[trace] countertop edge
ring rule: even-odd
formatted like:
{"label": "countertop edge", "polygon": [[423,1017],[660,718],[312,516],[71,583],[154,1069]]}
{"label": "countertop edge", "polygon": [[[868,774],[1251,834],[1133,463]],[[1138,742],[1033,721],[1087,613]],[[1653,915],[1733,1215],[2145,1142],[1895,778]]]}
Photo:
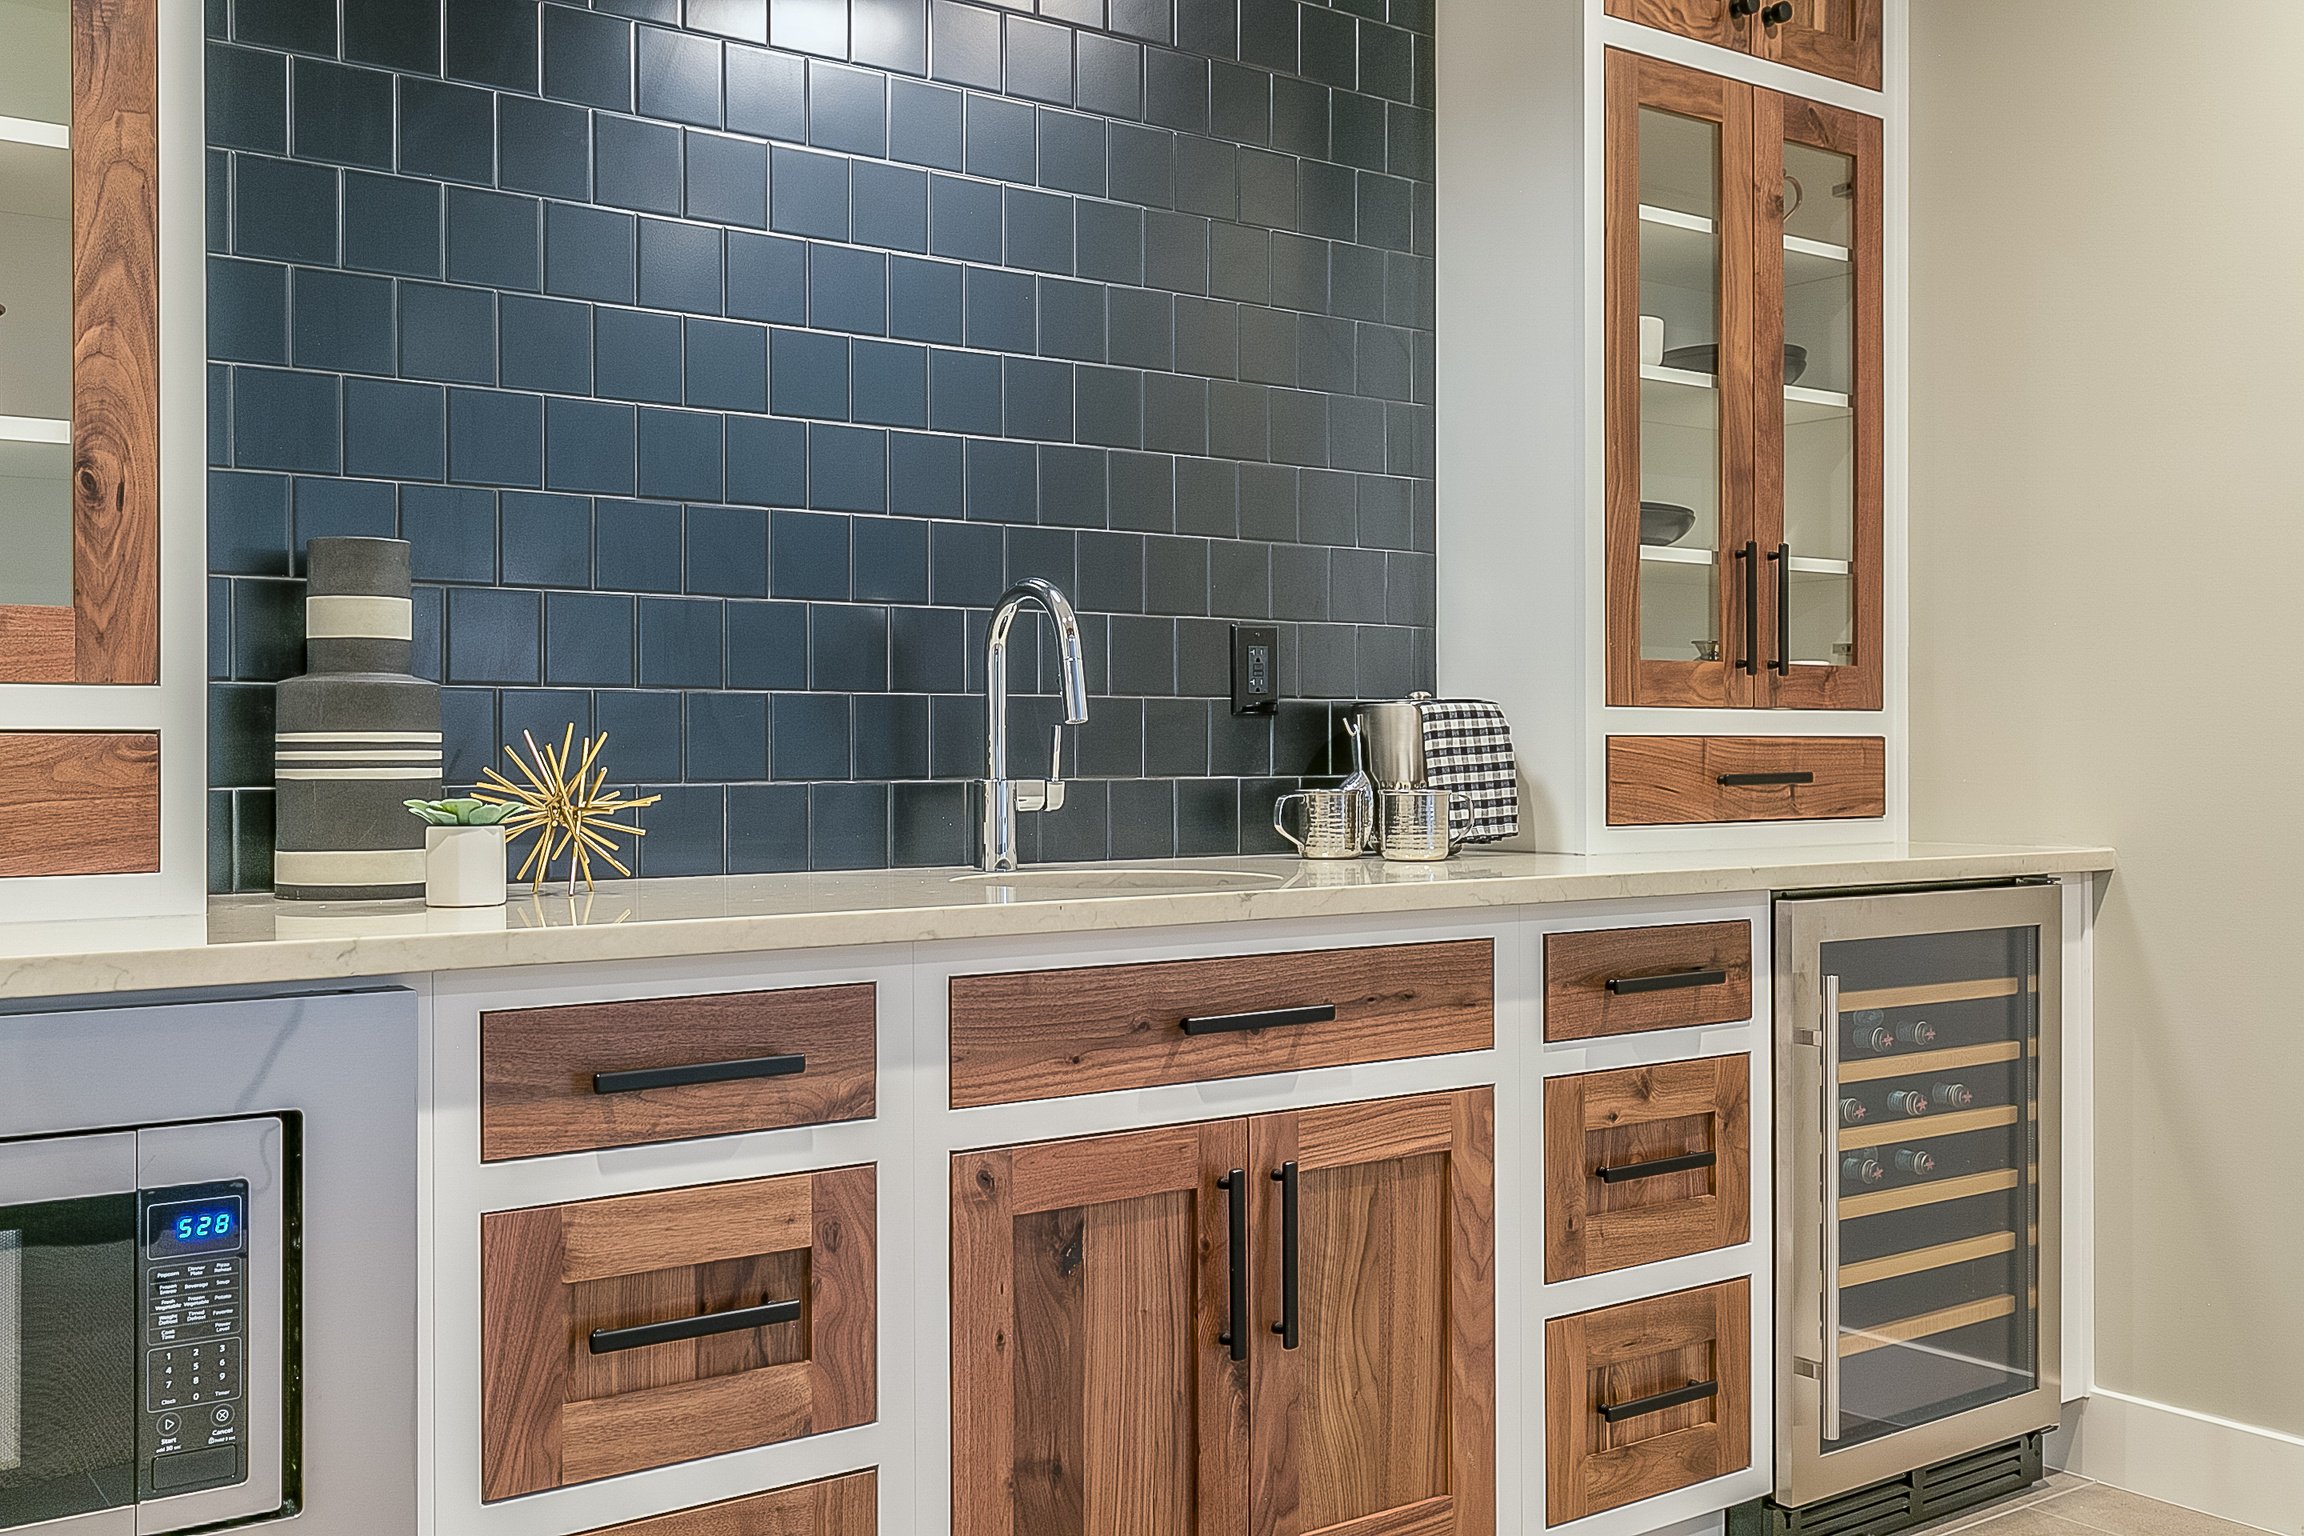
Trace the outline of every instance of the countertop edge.
{"label": "countertop edge", "polygon": [[[1328,887],[1109,894],[997,904],[977,902],[716,914],[462,931],[419,931],[408,925],[459,922],[418,908],[306,911],[252,898],[219,898],[210,904],[210,924],[266,909],[286,924],[341,922],[347,932],[252,938],[174,939],[83,950],[62,947],[73,925],[53,925],[59,948],[43,952],[15,934],[17,955],[0,958],[0,1000],[14,1001],[198,988],[329,983],[419,974],[1143,930],[1245,920],[1285,921],[1835,888],[2108,873],[2118,865],[2114,851],[2103,847],[1932,848],[1924,844],[1898,854],[1867,850],[1787,862],[1761,854],[1711,859],[1693,854],[1683,866],[1595,868]],[[603,886],[596,900],[615,904],[620,887]],[[621,890],[644,895],[648,881]]]}

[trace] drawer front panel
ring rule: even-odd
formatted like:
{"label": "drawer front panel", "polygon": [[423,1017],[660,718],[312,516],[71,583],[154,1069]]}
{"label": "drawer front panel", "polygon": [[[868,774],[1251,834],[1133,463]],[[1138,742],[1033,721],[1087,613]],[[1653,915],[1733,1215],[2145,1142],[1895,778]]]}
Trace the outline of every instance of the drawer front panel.
{"label": "drawer front panel", "polygon": [[1750,1235],[1750,1057],[1739,1055],[1548,1079],[1545,1085],[1546,1277],[1552,1283],[1744,1243]]}
{"label": "drawer front panel", "polygon": [[1547,1324],[1547,1524],[1557,1525],[1743,1470],[1751,1461],[1750,1281],[1740,1280],[1554,1320]]}
{"label": "drawer front panel", "polygon": [[868,1471],[815,1483],[775,1491],[596,1530],[589,1536],[874,1536],[877,1524],[877,1473]]}
{"label": "drawer front panel", "polygon": [[1653,1030],[1742,1022],[1750,1018],[1752,1003],[1752,936],[1749,921],[1728,922],[1550,934],[1545,938],[1545,1039],[1560,1042]]}
{"label": "drawer front panel", "polygon": [[492,1501],[870,1422],[875,1412],[875,1170],[860,1167],[484,1215],[482,1237],[483,1495]]}
{"label": "drawer front panel", "polygon": [[491,1012],[482,1018],[482,1156],[492,1161],[867,1118],[875,1111],[876,989],[868,983],[841,986],[629,1001]]}
{"label": "drawer front panel", "polygon": [[1877,737],[1610,737],[1608,745],[1608,821],[1615,826],[1672,825],[1875,818],[1886,816],[1886,743]]}
{"label": "drawer front panel", "polygon": [[1487,1049],[1494,1042],[1494,953],[1492,941],[1480,940],[953,978],[951,985],[952,1105],[964,1107]]}

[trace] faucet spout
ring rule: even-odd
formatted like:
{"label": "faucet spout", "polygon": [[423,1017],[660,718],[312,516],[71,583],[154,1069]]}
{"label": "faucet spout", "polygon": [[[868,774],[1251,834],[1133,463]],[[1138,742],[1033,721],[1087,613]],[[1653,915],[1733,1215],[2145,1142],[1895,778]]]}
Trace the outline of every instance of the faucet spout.
{"label": "faucet spout", "polygon": [[1009,776],[1007,658],[1011,633],[1018,615],[1029,605],[1046,611],[1056,631],[1066,723],[1079,726],[1087,721],[1089,708],[1083,638],[1075,609],[1061,589],[1042,578],[1027,578],[1013,585],[992,613],[987,638],[986,669],[987,778],[984,782],[979,865],[988,872],[1015,869],[1016,817],[1019,811],[1054,810],[1063,804],[1060,778],[1061,730],[1047,780],[1022,785]]}

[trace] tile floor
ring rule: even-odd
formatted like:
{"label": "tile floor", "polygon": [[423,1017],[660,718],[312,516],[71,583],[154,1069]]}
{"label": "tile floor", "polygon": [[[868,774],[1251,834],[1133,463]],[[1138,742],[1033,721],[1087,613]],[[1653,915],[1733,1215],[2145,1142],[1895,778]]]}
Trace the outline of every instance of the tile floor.
{"label": "tile floor", "polygon": [[1968,1514],[1928,1527],[1913,1536],[2080,1536],[2259,1536],[2255,1529],[2088,1481],[2068,1473],[2054,1473],[2047,1482],[2024,1495],[1984,1511]]}

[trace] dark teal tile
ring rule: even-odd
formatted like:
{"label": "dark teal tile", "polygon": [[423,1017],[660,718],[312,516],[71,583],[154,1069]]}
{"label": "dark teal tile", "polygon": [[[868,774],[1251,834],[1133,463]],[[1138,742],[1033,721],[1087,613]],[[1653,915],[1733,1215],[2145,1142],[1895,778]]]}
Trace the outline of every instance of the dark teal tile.
{"label": "dark teal tile", "polygon": [[817,147],[843,153],[881,158],[888,153],[888,101],[886,77],[877,71],[851,68],[817,59],[809,64],[809,142]]}
{"label": "dark teal tile", "polygon": [[630,310],[603,308],[595,311],[595,375],[597,392],[608,398],[677,405],[682,394],[681,321],[677,316]]}
{"label": "dark teal tile", "polygon": [[1075,267],[1073,201],[1069,198],[1021,188],[1008,188],[1004,194],[1006,264],[1039,272],[1070,273]]}
{"label": "dark teal tile", "polygon": [[402,75],[399,79],[399,170],[404,174],[487,185],[494,177],[494,96],[488,90]]}
{"label": "dark teal tile", "polygon": [[722,605],[711,598],[642,598],[639,617],[639,671],[642,687],[718,688],[724,683]]}
{"label": "dark teal tile", "polygon": [[963,165],[962,92],[900,79],[891,82],[890,119],[890,153],[893,158],[917,165],[956,171]]}
{"label": "dark teal tile", "polygon": [[546,207],[546,287],[551,293],[605,302],[630,303],[634,294],[634,261],[635,220],[627,214],[555,203]]}
{"label": "dark teal tile", "polygon": [[1030,524],[1037,520],[1037,457],[1031,444],[1007,441],[973,440],[966,444],[967,512],[972,520],[985,523]]}
{"label": "dark teal tile", "polygon": [[273,745],[276,689],[268,684],[216,684],[207,689],[208,751],[208,784],[215,788],[271,787],[273,780]]}
{"label": "dark teal tile", "polygon": [[542,401],[536,396],[458,389],[448,392],[450,480],[464,484],[538,488],[542,483]]}
{"label": "dark teal tile", "polygon": [[957,518],[965,515],[962,445],[957,438],[898,432],[890,434],[890,511],[901,516],[928,518]]}
{"label": "dark teal tile", "polygon": [[844,601],[852,594],[850,521],[847,517],[779,509],[773,516],[771,567],[773,591],[777,597]]}
{"label": "dark teal tile", "polygon": [[891,837],[893,862],[899,867],[945,867],[968,863],[975,830],[969,816],[969,786],[959,783],[898,783],[891,786]]}
{"label": "dark teal tile", "polygon": [[717,315],[722,306],[721,234],[715,228],[643,218],[639,223],[639,302],[648,306]]}
{"label": "dark teal tile", "polygon": [[1028,274],[971,266],[966,275],[966,326],[969,346],[1004,352],[1033,352],[1036,344],[1036,311],[1034,279]]}
{"label": "dark teal tile", "polygon": [[938,351],[931,354],[931,398],[932,424],[941,431],[996,435],[1001,429],[1000,359],[975,353]]}
{"label": "dark teal tile", "polygon": [[399,360],[402,376],[456,383],[491,385],[497,381],[494,295],[482,289],[443,287],[429,284],[401,283],[398,290]]}
{"label": "dark teal tile", "polygon": [[445,474],[444,392],[438,386],[354,378],[344,382],[345,469],[348,474],[411,480],[440,480]]}
{"label": "dark teal tile", "polygon": [[447,680],[454,683],[533,684],[540,680],[542,633],[540,593],[475,587],[449,588],[447,599],[448,631]]}
{"label": "dark teal tile", "polygon": [[1006,17],[1006,92],[1011,95],[1070,107],[1074,101],[1071,28],[1017,16]]}
{"label": "dark teal tile", "polygon": [[860,696],[855,702],[854,737],[855,762],[853,771],[861,778],[871,780],[918,780],[926,777],[929,765],[929,701],[925,696],[882,695]]}
{"label": "dark teal tile", "polygon": [[1204,54],[1176,52],[1158,47],[1146,49],[1146,118],[1163,126],[1184,131],[1205,133],[1209,127],[1210,101],[1210,63]]}
{"label": "dark teal tile", "polygon": [[686,137],[687,212],[690,218],[757,229],[767,226],[768,155],[765,146],[746,140],[690,130]]}
{"label": "dark teal tile", "polygon": [[726,241],[726,309],[731,318],[798,325],[806,322],[807,281],[807,245],[802,241],[730,231]]}
{"label": "dark teal tile", "polygon": [[639,494],[650,497],[715,502],[722,498],[722,421],[718,415],[693,411],[644,410],[639,414]]}
{"label": "dark teal tile", "polygon": [[839,58],[848,56],[848,0],[769,0],[770,17],[769,40],[779,47]]}
{"label": "dark teal tile", "polygon": [[627,687],[633,682],[636,645],[636,605],[630,596],[555,591],[545,596],[545,682],[558,686]]}
{"label": "dark teal tile", "polygon": [[780,329],[771,333],[771,402],[779,414],[838,419],[847,417],[849,392],[847,344],[844,338]]}
{"label": "dark teal tile", "polygon": [[287,61],[277,54],[213,43],[206,47],[206,133],[209,147],[250,150],[277,155],[287,151]]}
{"label": "dark teal tile", "polygon": [[420,74],[438,74],[442,65],[441,19],[436,7],[408,4],[403,0],[345,0],[343,22],[343,56],[349,61]]}
{"label": "dark teal tile", "polygon": [[[810,461],[809,504],[812,508],[842,511],[886,511],[887,502],[887,433],[863,428],[819,425],[810,428]],[[779,565],[779,595],[828,595],[815,592],[800,592],[781,585],[785,573]]]}
{"label": "dark teal tile", "polygon": [[616,207],[675,215],[681,211],[683,186],[681,133],[676,127],[601,114],[594,119],[594,185],[596,201]]}
{"label": "dark teal tile", "polygon": [[957,345],[963,338],[962,312],[963,268],[952,264],[897,257],[892,259],[889,274],[889,334],[906,339]]}
{"label": "dark teal tile", "polygon": [[1004,406],[1007,429],[1010,436],[1047,441],[1070,441],[1074,426],[1072,370],[1068,364],[1038,359],[1012,358],[1004,360]]}
{"label": "dark teal tile", "polygon": [[[579,201],[588,197],[591,184],[589,119],[583,108],[563,103],[507,95],[498,100],[498,174],[504,188]],[[547,16],[588,14],[548,7]]]}
{"label": "dark teal tile", "polygon": [[502,381],[507,387],[558,394],[587,395],[593,388],[593,352],[592,309],[586,304],[506,294],[500,304],[501,329],[500,360]]}
{"label": "dark teal tile", "polygon": [[334,169],[239,154],[233,158],[235,223],[233,249],[239,255],[333,266],[338,259],[338,174]]}
{"label": "dark teal tile", "polygon": [[220,584],[229,590],[229,644],[225,676],[241,681],[274,682],[304,671],[304,591],[302,583],[243,578]]}
{"label": "dark teal tile", "polygon": [[772,705],[772,774],[779,780],[817,780],[844,779],[851,773],[851,701],[847,696],[827,694],[777,694]]}
{"label": "dark teal tile", "polygon": [[932,177],[929,198],[930,249],[937,255],[995,264],[1001,259],[1001,214],[999,189],[981,182],[940,176]]}
{"label": "dark teal tile", "polygon": [[335,7],[314,5],[308,0],[238,0],[233,8],[234,38],[243,43],[332,56],[338,51]]}
{"label": "dark teal tile", "polygon": [[341,465],[341,381],[331,376],[243,367],[232,370],[233,410],[229,418],[232,427],[234,464],[243,469],[270,469],[335,473]]}
{"label": "dark teal tile", "polygon": [[686,401],[693,407],[726,411],[761,412],[767,408],[767,332],[759,326],[692,318],[684,322]]}
{"label": "dark teal tile", "polygon": [[206,270],[207,288],[208,354],[211,361],[285,364],[288,360],[287,325],[287,268],[275,265],[218,258],[209,259]]}
{"label": "dark teal tile", "polygon": [[924,428],[928,426],[928,352],[923,348],[876,341],[858,341],[852,345],[853,418],[858,422],[887,426]]}
{"label": "dark teal tile", "polygon": [[807,687],[808,649],[808,607],[801,602],[729,602],[725,609],[728,687],[796,692]]}
{"label": "dark teal tile", "polygon": [[692,781],[717,782],[761,781],[768,777],[768,697],[758,693],[696,692],[685,695],[684,739],[687,777]]}
{"label": "dark teal tile", "polygon": [[750,505],[796,507],[806,500],[807,430],[801,423],[735,415],[727,421],[725,446],[728,499]]}
{"label": "dark teal tile", "polygon": [[795,784],[733,785],[728,791],[728,867],[730,873],[777,873],[801,871],[807,867],[808,812],[806,787]]}
{"label": "dark teal tile", "polygon": [[636,424],[633,406],[554,397],[545,402],[546,484],[554,490],[628,497],[636,492]]}
{"label": "dark teal tile", "polygon": [[731,45],[725,50],[726,125],[731,130],[760,137],[799,142],[806,138],[805,63],[793,55]]}
{"label": "dark teal tile", "polygon": [[593,12],[549,5],[542,8],[542,79],[544,95],[621,113],[632,110],[632,28],[629,22]]}
{"label": "dark teal tile", "polygon": [[[818,603],[810,607],[810,686],[815,692],[857,694],[882,692],[888,685],[887,610],[876,606]],[[869,773],[860,763],[857,772]]]}
{"label": "dark teal tile", "polygon": [[637,111],[644,116],[717,129],[722,123],[722,45],[714,38],[649,27],[639,29],[636,57]]}
{"label": "dark teal tile", "polygon": [[850,331],[879,336],[888,330],[888,258],[877,253],[821,244],[810,246],[810,324],[817,329]]}
{"label": "dark teal tile", "polygon": [[847,161],[835,156],[777,147],[772,151],[770,225],[780,232],[834,240],[847,240],[849,233],[849,183]]}
{"label": "dark teal tile", "polygon": [[1013,183],[1031,184],[1036,178],[1035,113],[1029,104],[970,94],[966,108],[966,168],[971,174]]}
{"label": "dark teal tile", "polygon": [[860,160],[852,165],[852,237],[857,243],[900,250],[925,251],[928,247],[929,209],[929,180],[924,172]]}
{"label": "dark teal tile", "polygon": [[593,712],[596,728],[611,738],[605,751],[617,774],[638,779],[677,780],[680,774],[680,694],[668,691],[602,691],[593,694]]}
{"label": "dark teal tile", "polygon": [[404,485],[399,492],[399,536],[411,545],[411,570],[416,582],[491,584],[497,579],[498,530],[496,494],[480,489],[439,486]]}
{"label": "dark teal tile", "polygon": [[719,787],[661,785],[644,787],[661,798],[658,804],[639,814],[649,831],[628,862],[640,878],[664,878],[710,876],[726,873],[726,816],[725,791]]}
{"label": "dark teal tile", "polygon": [[310,58],[298,58],[292,62],[293,98],[293,152],[299,159],[330,161],[390,170],[394,161],[392,75],[376,71],[350,68]]}
{"label": "dark teal tile", "polygon": [[585,496],[505,492],[500,501],[501,568],[503,581],[511,585],[583,588],[592,584],[592,505]]}
{"label": "dark teal tile", "polygon": [[1143,116],[1143,50],[1137,43],[1086,31],[1076,34],[1076,104],[1083,110],[1110,118],[1133,119]]}
{"label": "dark teal tile", "polygon": [[887,786],[876,783],[813,784],[809,790],[809,867],[814,870],[872,869],[888,866]]}
{"label": "dark teal tile", "polygon": [[207,476],[207,559],[210,572],[233,575],[286,576],[289,570],[289,481],[286,476],[212,471]]}
{"label": "dark teal tile", "polygon": [[349,171],[343,176],[343,261],[347,267],[415,277],[438,277],[441,272],[441,188],[434,183]]}
{"label": "dark teal tile", "polygon": [[890,610],[890,687],[902,693],[956,693],[966,688],[966,632],[960,611],[948,608],[898,608]]}
{"label": "dark teal tile", "polygon": [[951,0],[930,0],[930,23],[932,44],[930,69],[937,79],[995,92],[1003,86],[1000,22],[997,12]]}
{"label": "dark teal tile", "polygon": [[988,607],[997,602],[1003,591],[1003,541],[998,526],[940,523],[931,525],[931,601],[943,607]]}
{"label": "dark teal tile", "polygon": [[768,524],[765,512],[747,507],[689,506],[686,515],[686,558],[687,588],[691,593],[732,597],[764,597],[768,591]]}
{"label": "dark teal tile", "polygon": [[533,198],[452,186],[446,193],[447,245],[447,273],[450,281],[514,290],[535,290],[541,286],[540,203]]}
{"label": "dark teal tile", "polygon": [[594,526],[596,583],[605,590],[636,592],[678,592],[682,586],[682,509],[674,504],[602,499],[595,504]]}
{"label": "dark teal tile", "polygon": [[926,603],[929,596],[929,539],[927,523],[901,518],[857,518],[852,525],[854,594],[860,600],[889,603]]}
{"label": "dark teal tile", "polygon": [[850,0],[852,56],[857,63],[907,74],[925,74],[928,67],[928,36],[925,0]]}
{"label": "dark teal tile", "polygon": [[530,0],[446,0],[445,69],[449,77],[533,94],[537,87],[537,20],[539,7]]}

